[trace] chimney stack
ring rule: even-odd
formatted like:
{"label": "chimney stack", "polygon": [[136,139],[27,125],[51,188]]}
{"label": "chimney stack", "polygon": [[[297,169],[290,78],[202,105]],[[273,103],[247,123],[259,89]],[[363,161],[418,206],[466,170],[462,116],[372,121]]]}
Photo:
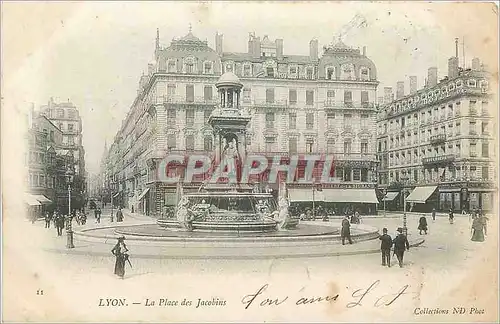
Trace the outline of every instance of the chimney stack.
{"label": "chimney stack", "polygon": [[278,60],[282,60],[283,56],[283,39],[277,39],[275,40],[276,48],[276,55]]}
{"label": "chimney stack", "polygon": [[409,78],[410,90],[410,94],[413,94],[417,92],[418,88],[417,80],[417,76],[410,76]]}
{"label": "chimney stack", "polygon": [[399,81],[397,82],[396,91],[396,99],[400,99],[404,97],[404,81]]}
{"label": "chimney stack", "polygon": [[365,56],[366,56],[366,46],[363,46],[362,51],[362,55]]}
{"label": "chimney stack", "polygon": [[474,58],[472,61],[472,70],[477,71],[479,71],[481,67],[479,58]]}
{"label": "chimney stack", "polygon": [[318,40],[316,39],[312,39],[310,42],[309,46],[310,48],[310,59],[314,61],[318,60]]}
{"label": "chimney stack", "polygon": [[437,85],[437,67],[430,67],[428,70],[427,87],[432,87],[436,85]]}
{"label": "chimney stack", "polygon": [[451,79],[458,77],[459,73],[459,61],[458,57],[450,57],[448,61],[448,77]]}
{"label": "chimney stack", "polygon": [[384,104],[387,104],[393,101],[394,99],[392,88],[393,87],[384,87]]}
{"label": "chimney stack", "polygon": [[458,38],[455,38],[455,45],[456,53],[455,57],[458,59],[459,55],[458,50]]}
{"label": "chimney stack", "polygon": [[262,54],[261,51],[261,42],[260,37],[254,37],[253,40],[253,58],[260,58]]}
{"label": "chimney stack", "polygon": [[223,49],[223,34],[218,34],[220,33],[216,32],[216,50],[217,54],[222,55]]}

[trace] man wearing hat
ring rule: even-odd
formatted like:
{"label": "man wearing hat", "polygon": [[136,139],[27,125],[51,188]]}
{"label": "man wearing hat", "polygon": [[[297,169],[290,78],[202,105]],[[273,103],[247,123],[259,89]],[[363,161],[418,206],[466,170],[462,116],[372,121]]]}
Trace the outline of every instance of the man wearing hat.
{"label": "man wearing hat", "polygon": [[394,254],[396,254],[399,264],[400,267],[403,267],[403,259],[405,250],[409,252],[409,243],[406,236],[403,234],[403,230],[400,226],[397,230],[398,234],[394,240],[393,239],[394,249]]}
{"label": "man wearing hat", "polygon": [[125,263],[128,259],[128,253],[127,255],[128,250],[124,242],[125,241],[125,237],[124,236],[120,236],[117,243],[114,247],[111,252],[116,258],[114,274],[115,274],[122,279],[123,279],[125,272]]}
{"label": "man wearing hat", "polygon": [[350,230],[350,223],[347,213],[342,221],[341,233],[342,246],[343,245],[345,245],[345,239],[347,238],[349,242],[349,244],[352,244],[352,242]]}
{"label": "man wearing hat", "polygon": [[392,247],[393,243],[391,236],[387,234],[388,230],[387,228],[383,228],[383,234],[379,238],[381,241],[382,264],[384,266],[386,266],[391,267],[390,263],[391,259],[390,251]]}

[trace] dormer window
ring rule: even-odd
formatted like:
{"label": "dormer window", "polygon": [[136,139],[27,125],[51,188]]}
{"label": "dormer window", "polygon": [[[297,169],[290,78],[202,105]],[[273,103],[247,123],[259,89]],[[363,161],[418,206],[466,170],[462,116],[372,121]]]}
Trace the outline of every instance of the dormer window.
{"label": "dormer window", "polygon": [[214,73],[212,71],[212,62],[205,62],[204,65],[204,74],[210,74]]}
{"label": "dormer window", "polygon": [[168,63],[168,72],[171,73],[177,72],[176,71],[176,62],[173,60],[169,60]]}
{"label": "dormer window", "polygon": [[225,72],[233,72],[233,64],[231,63],[226,63],[225,68]]}
{"label": "dormer window", "polygon": [[449,85],[448,90],[450,91],[454,91],[455,90],[455,86],[453,83]]}
{"label": "dormer window", "polygon": [[313,69],[312,67],[308,67],[306,70],[306,78],[309,79],[313,79]]}
{"label": "dormer window", "polygon": [[297,67],[295,66],[291,66],[289,69],[289,73],[290,75],[295,77],[297,73]]}
{"label": "dormer window", "polygon": [[251,75],[251,68],[250,64],[244,64],[243,69],[243,76],[248,77],[252,76]]}
{"label": "dormer window", "polygon": [[272,67],[267,67],[266,69],[267,75],[267,77],[274,77],[274,68]]}
{"label": "dormer window", "polygon": [[354,80],[354,68],[353,64],[345,64],[341,66],[341,79],[344,80]]}
{"label": "dormer window", "polygon": [[364,81],[368,81],[369,79],[369,69],[365,67],[361,67],[360,70],[360,79]]}
{"label": "dormer window", "polygon": [[463,84],[462,80],[460,80],[456,82],[456,86],[457,88],[461,88],[463,85]]}
{"label": "dormer window", "polygon": [[326,78],[327,80],[331,80],[335,79],[335,71],[334,67],[327,67],[326,70]]}

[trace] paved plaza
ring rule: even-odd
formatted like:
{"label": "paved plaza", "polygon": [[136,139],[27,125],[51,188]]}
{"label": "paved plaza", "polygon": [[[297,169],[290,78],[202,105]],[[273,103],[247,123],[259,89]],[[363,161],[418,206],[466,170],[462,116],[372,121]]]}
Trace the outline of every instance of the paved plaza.
{"label": "paved plaza", "polygon": [[[484,255],[488,251],[497,251],[497,221],[490,216],[489,233],[484,243],[470,242],[470,223],[467,217],[457,216],[453,225],[444,217],[438,217],[434,223],[429,215],[429,234],[425,236],[425,242],[405,253],[405,267],[382,267],[379,253],[326,257],[223,260],[217,259],[148,258],[141,255],[142,246],[128,241],[133,269],[127,266],[124,280],[117,279],[113,274],[114,260],[110,250],[107,256],[97,249],[96,253],[80,254],[65,250],[66,235],[57,238],[55,229],[44,229],[44,222],[31,223],[20,219],[5,219],[6,237],[4,241],[4,252],[9,251],[10,262],[6,262],[4,272],[10,275],[27,275],[33,282],[29,287],[40,286],[46,296],[66,296],[70,290],[78,299],[78,303],[62,300],[63,305],[83,319],[115,320],[119,319],[144,320],[176,319],[175,310],[167,311],[153,307],[146,317],[136,318],[133,308],[122,309],[115,317],[98,306],[99,302],[91,293],[99,289],[101,298],[136,297],[144,296],[197,299],[200,294],[209,299],[214,296],[224,296],[233,307],[242,307],[241,298],[267,283],[272,283],[271,291],[289,290],[296,293],[302,289],[319,294],[325,294],[331,291],[367,287],[376,280],[380,280],[380,293],[396,289],[404,283],[417,290],[420,298],[434,307],[433,301],[445,296],[475,267],[491,261],[497,255]],[[402,222],[402,217],[373,218],[365,217],[361,222],[381,229],[386,226],[392,235]],[[371,309],[363,313],[367,320],[375,321],[386,317],[390,309]],[[125,224],[151,222],[150,218],[125,212]],[[418,215],[408,216],[409,237],[417,237]],[[318,304],[317,322],[331,320],[333,315]],[[358,314],[338,311],[333,317],[337,320],[360,319]],[[248,311],[251,319],[258,320],[270,315],[267,309]],[[417,321],[426,321],[425,317],[415,317],[411,314],[395,314],[393,320],[411,319]],[[196,321],[202,314],[206,318],[211,311],[200,312],[194,308],[191,317],[183,320]],[[220,311],[216,314],[229,321],[235,314]],[[18,289],[18,296],[33,296],[33,292],[24,291],[24,286]],[[104,211],[101,225],[109,224],[108,211]],[[420,303],[417,299],[407,298],[400,303]],[[35,297],[28,297],[27,302],[41,302]],[[438,321],[438,317],[432,316],[427,321]],[[55,307],[46,299],[48,309]],[[92,251],[92,243],[88,243],[87,249]],[[71,318],[57,318],[56,320],[71,320]],[[95,221],[92,214],[88,222]],[[28,310],[18,309],[21,314]],[[12,294],[7,298],[17,298]]]}

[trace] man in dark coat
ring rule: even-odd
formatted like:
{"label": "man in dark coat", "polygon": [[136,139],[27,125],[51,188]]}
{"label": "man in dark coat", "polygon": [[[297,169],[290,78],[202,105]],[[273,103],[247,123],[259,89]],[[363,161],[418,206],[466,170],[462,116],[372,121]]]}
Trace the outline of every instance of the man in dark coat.
{"label": "man in dark coat", "polygon": [[403,259],[405,250],[409,252],[409,243],[406,236],[403,233],[403,229],[398,227],[397,231],[399,232],[395,239],[393,240],[394,248],[394,254],[396,254],[399,264],[400,267],[403,267]]}
{"label": "man in dark coat", "polygon": [[391,262],[391,257],[390,253],[393,243],[392,237],[386,233],[388,232],[387,228],[383,228],[383,235],[378,238],[381,240],[382,266],[386,266],[391,267],[390,260]]}
{"label": "man in dark coat", "polygon": [[345,245],[345,239],[347,238],[349,242],[349,244],[352,244],[351,236],[350,231],[350,222],[347,214],[342,221],[341,236],[342,241],[342,245]]}
{"label": "man in dark coat", "polygon": [[119,208],[116,214],[116,221],[118,222],[122,222],[123,220],[123,214],[121,210],[121,208]]}
{"label": "man in dark coat", "polygon": [[128,249],[124,242],[125,238],[124,236],[120,236],[117,243],[113,248],[111,252],[116,257],[114,273],[115,274],[120,278],[123,279],[125,272],[125,263],[128,259]]}

